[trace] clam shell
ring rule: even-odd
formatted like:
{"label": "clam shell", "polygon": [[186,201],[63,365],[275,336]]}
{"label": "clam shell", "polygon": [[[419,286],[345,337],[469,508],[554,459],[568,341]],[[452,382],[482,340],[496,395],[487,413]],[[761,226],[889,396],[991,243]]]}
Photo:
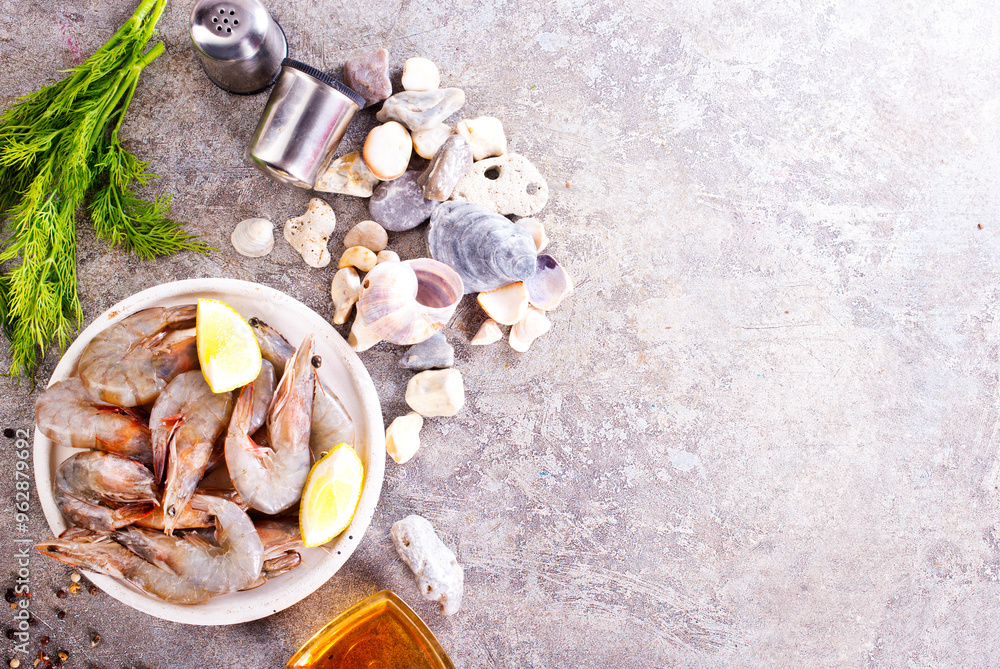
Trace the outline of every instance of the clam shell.
{"label": "clam shell", "polygon": [[262,218],[251,218],[242,221],[235,227],[231,235],[231,243],[237,252],[247,257],[261,257],[270,253],[274,245],[273,224],[269,220]]}
{"label": "clam shell", "polygon": [[500,340],[503,336],[498,324],[492,319],[488,319],[482,323],[476,334],[472,339],[470,343],[473,345],[488,345]]}
{"label": "clam shell", "polygon": [[359,317],[369,329],[381,338],[396,344],[408,345],[424,341],[443,328],[453,314],[463,294],[463,281],[456,272],[444,264],[429,258],[419,258],[402,262],[384,262],[373,267],[362,281],[361,293],[357,305]]}
{"label": "clam shell", "polygon": [[523,228],[479,205],[466,202],[451,201],[441,204],[432,214],[428,234],[428,246],[431,257],[453,268],[461,277],[467,293],[489,291],[516,281],[523,281],[533,276],[536,268],[536,250],[531,235]]}
{"label": "clam shell", "polygon": [[519,352],[526,352],[534,341],[534,340],[548,332],[552,326],[544,312],[534,307],[530,307],[523,318],[511,328],[509,339],[510,347]]}
{"label": "clam shell", "polygon": [[515,282],[490,291],[478,293],[477,300],[486,313],[498,323],[506,325],[513,325],[522,319],[526,313],[529,305],[529,297],[528,292],[523,282]]}
{"label": "clam shell", "polygon": [[546,255],[538,255],[535,275],[526,281],[525,286],[530,303],[537,308],[547,311],[556,308],[563,298],[573,290],[573,284],[571,278],[552,256]]}

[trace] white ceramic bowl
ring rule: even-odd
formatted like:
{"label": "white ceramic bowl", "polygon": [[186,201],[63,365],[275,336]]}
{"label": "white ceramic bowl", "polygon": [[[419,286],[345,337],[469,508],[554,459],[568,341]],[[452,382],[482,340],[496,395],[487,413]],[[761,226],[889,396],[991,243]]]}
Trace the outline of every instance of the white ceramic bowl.
{"label": "white ceramic bowl", "polygon": [[[143,308],[193,303],[202,297],[223,300],[247,318],[256,316],[279,331],[296,347],[308,332],[315,335],[315,352],[324,359],[318,373],[338,394],[355,423],[357,432],[355,447],[365,469],[363,492],[352,523],[339,537],[323,547],[303,550],[303,564],[256,589],[219,596],[198,605],[174,605],[146,594],[120,580],[95,573],[87,577],[118,601],[158,618],[195,625],[221,625],[241,623],[269,616],[302,600],[331,578],[354,551],[372,519],[382,486],[386,456],[381,408],[373,382],[357,355],[325,319],[295,299],[266,286],[232,279],[193,279],[159,285],[136,294],[115,305],[90,324],[71,345],[55,369],[49,385],[73,375],[82,352],[92,338],[112,324]],[[52,485],[57,464],[80,450],[57,446],[36,429],[34,441],[34,468],[41,507],[55,536],[68,527],[54,501]]]}

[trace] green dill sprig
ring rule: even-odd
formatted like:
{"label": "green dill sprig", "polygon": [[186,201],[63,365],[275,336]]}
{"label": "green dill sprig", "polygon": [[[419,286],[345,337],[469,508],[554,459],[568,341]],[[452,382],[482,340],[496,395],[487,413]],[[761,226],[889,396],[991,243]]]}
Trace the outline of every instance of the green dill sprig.
{"label": "green dill sprig", "polygon": [[161,42],[146,50],[167,0],[143,0],[136,11],[102,47],[59,81],[26,96],[0,116],[0,220],[5,226],[0,248],[0,323],[11,345],[10,375],[33,376],[38,360],[54,341],[65,350],[82,320],[76,277],[76,211],[86,206],[98,238],[145,259],[187,250],[205,253],[211,249],[183,230],[183,225],[169,219],[170,196],[145,201],[134,191],[155,176],[147,172],[148,165],[123,148],[117,136],[143,69],[165,50]]}

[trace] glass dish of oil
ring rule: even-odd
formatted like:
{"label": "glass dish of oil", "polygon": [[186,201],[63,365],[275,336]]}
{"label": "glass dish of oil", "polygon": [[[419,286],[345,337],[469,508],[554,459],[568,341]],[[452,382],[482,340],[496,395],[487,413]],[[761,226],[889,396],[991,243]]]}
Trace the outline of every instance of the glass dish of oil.
{"label": "glass dish of oil", "polygon": [[454,669],[454,666],[428,627],[409,607],[406,603],[391,591],[385,590],[372,595],[349,609],[329,623],[309,640],[287,663],[286,669],[375,669],[379,668],[436,669]]}

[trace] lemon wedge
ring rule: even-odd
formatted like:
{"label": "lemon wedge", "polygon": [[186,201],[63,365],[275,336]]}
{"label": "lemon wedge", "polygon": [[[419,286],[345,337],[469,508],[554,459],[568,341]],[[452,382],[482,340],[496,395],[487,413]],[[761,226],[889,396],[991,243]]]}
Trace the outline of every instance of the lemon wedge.
{"label": "lemon wedge", "polygon": [[213,393],[227,392],[252,382],[261,370],[261,352],[253,330],[243,317],[229,305],[221,301],[203,298],[198,300],[196,327],[197,351],[202,372]]}
{"label": "lemon wedge", "polygon": [[299,520],[302,540],[305,546],[312,547],[326,543],[345,530],[353,518],[361,495],[364,472],[362,463],[353,448],[342,442],[313,465],[305,485],[301,499]]}

